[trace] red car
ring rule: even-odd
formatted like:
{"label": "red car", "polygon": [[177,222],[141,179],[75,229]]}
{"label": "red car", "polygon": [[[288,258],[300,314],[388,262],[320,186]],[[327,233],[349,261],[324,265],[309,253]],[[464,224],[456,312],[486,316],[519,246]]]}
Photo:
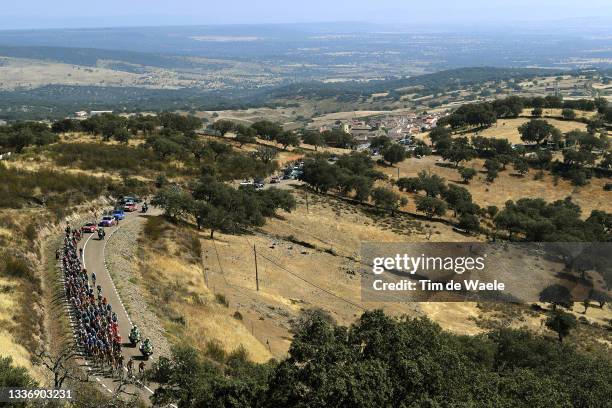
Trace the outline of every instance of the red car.
{"label": "red car", "polygon": [[137,211],[137,207],[135,203],[131,202],[129,202],[124,205],[124,211],[129,212]]}
{"label": "red car", "polygon": [[97,225],[94,223],[85,223],[81,228],[81,232],[84,233],[93,233],[97,231]]}

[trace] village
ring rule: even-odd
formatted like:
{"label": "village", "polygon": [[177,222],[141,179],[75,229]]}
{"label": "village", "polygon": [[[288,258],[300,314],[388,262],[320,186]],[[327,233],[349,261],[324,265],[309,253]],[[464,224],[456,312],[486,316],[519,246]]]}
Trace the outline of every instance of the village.
{"label": "village", "polygon": [[352,136],[354,140],[357,150],[362,150],[369,147],[371,139],[381,136],[387,136],[392,140],[402,145],[409,146],[415,144],[415,135],[423,133],[435,128],[439,119],[448,115],[449,111],[439,111],[441,112],[430,113],[426,112],[420,113],[407,113],[403,112],[380,115],[357,119],[347,120],[337,120],[331,123],[318,126],[314,129],[311,124],[306,128],[312,130],[317,130],[322,133],[326,131],[336,130],[340,130]]}

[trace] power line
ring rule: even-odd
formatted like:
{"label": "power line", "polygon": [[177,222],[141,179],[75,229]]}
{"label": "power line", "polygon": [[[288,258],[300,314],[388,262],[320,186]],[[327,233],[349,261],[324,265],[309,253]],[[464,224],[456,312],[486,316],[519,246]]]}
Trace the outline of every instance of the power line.
{"label": "power line", "polygon": [[353,306],[361,310],[366,310],[364,307],[351,301],[328,290],[313,283],[293,272],[264,255],[260,253],[259,256],[269,261],[274,265],[300,280],[318,289],[323,292],[328,294]]}

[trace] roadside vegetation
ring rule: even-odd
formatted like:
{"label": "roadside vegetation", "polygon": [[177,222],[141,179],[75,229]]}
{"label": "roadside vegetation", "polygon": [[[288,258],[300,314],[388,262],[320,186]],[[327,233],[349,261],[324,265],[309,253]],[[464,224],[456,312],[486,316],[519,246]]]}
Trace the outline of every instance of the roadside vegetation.
{"label": "roadside vegetation", "polygon": [[505,329],[490,332],[477,337],[457,336],[444,331],[427,319],[397,319],[386,316],[380,311],[365,312],[351,327],[337,326],[329,316],[319,312],[307,313],[295,326],[295,334],[287,358],[278,362],[261,365],[250,363],[239,353],[218,355],[214,362],[204,359],[189,347],[176,347],[171,358],[163,358],[155,364],[151,377],[161,384],[153,398],[156,403],[163,404],[178,400],[179,406],[259,406],[263,407],[334,406],[368,407],[410,404],[414,406],[460,405],[509,407],[558,406],[601,406],[608,399],[612,368],[608,360],[582,354],[556,340],[532,335],[527,332]]}

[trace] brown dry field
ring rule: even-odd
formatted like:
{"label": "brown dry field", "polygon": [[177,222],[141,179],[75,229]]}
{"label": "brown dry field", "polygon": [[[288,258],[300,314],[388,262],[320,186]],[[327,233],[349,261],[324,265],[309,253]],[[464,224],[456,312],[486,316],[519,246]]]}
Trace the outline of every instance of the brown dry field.
{"label": "brown dry field", "polygon": [[[476,132],[468,132],[459,136],[471,137],[476,135],[480,136],[504,139],[508,139],[509,143],[518,144],[522,143],[518,129],[521,125],[531,120],[527,118],[516,118],[514,119],[501,119],[494,125],[484,130]],[[557,128],[564,133],[574,130],[586,131],[586,124],[580,122],[570,121],[564,121],[556,119],[547,118],[543,118],[549,123]],[[416,137],[429,143],[430,142],[427,137],[427,133],[423,133],[416,135]]]}
{"label": "brown dry field", "polygon": [[[507,200],[517,200],[521,198],[541,198],[550,202],[568,197],[581,206],[584,216],[588,217],[591,211],[597,209],[612,212],[612,193],[603,190],[604,185],[610,180],[602,178],[592,178],[589,184],[581,187],[574,186],[568,181],[560,178],[555,182],[554,177],[546,171],[542,180],[534,180],[535,170],[531,169],[523,178],[516,175],[510,164],[506,170],[499,173],[499,177],[492,183],[486,183],[482,159],[476,159],[462,165],[466,167],[472,167],[481,172],[467,185],[463,184],[457,170],[443,161],[437,156],[426,156],[420,159],[410,158],[398,164],[394,167],[378,167],[392,179],[397,179],[397,171],[399,167],[400,177],[413,177],[423,170],[432,172],[442,177],[449,183],[455,183],[468,189],[473,196],[473,200],[482,207],[490,205],[495,205],[502,208]],[[403,193],[409,197],[408,210],[416,211],[413,194]],[[439,165],[444,163],[444,167]]]}
{"label": "brown dry field", "polygon": [[271,356],[269,350],[250,333],[246,326],[232,316],[234,311],[219,303],[215,298],[215,294],[207,284],[205,267],[203,263],[192,258],[185,246],[190,244],[184,239],[204,240],[205,233],[199,234],[194,230],[183,230],[166,223],[163,236],[153,242],[149,237],[144,237],[140,242],[138,265],[141,275],[139,282],[145,287],[148,298],[148,302],[163,322],[167,337],[174,344],[187,343],[205,352],[211,342],[219,345],[228,353],[244,347],[253,361],[262,362],[268,361]]}
{"label": "brown dry field", "polygon": [[[360,288],[360,246],[362,241],[393,242],[416,242],[427,241],[428,231],[432,231],[430,241],[445,242],[466,242],[466,237],[452,231],[451,227],[436,223],[418,223],[409,217],[392,219],[377,217],[333,198],[323,197],[297,190],[298,206],[296,210],[271,220],[255,235],[235,236],[217,233],[214,240],[202,240],[205,269],[210,289],[216,293],[222,293],[229,301],[231,309],[239,310],[243,317],[243,322],[263,344],[269,345],[273,356],[280,357],[285,354],[290,343],[290,327],[300,310],[318,308],[328,311],[339,323],[349,324],[366,309],[379,308],[396,315],[430,315],[445,328],[463,333],[476,333],[480,331],[473,319],[478,315],[475,303],[451,306],[447,304],[387,303],[362,302]],[[260,290],[256,291],[255,274],[255,257],[253,247],[257,250]],[[292,241],[308,242],[307,246]],[[306,196],[308,196],[308,212],[306,208]]]}
{"label": "brown dry field", "polygon": [[[549,117],[553,118],[562,116],[562,109],[555,108],[547,109],[543,109],[543,114],[542,112],[543,119],[547,119]],[[577,118],[585,118],[590,119],[596,115],[595,111],[590,112],[588,111],[574,110]],[[523,109],[521,116],[531,116],[532,109]]]}
{"label": "brown dry field", "polygon": [[[381,218],[330,197],[322,197],[297,189],[298,205],[296,210],[271,220],[255,234],[236,236],[216,233],[214,240],[202,239],[204,268],[209,289],[213,292],[223,294],[229,302],[230,313],[239,311],[244,325],[263,344],[270,348],[271,354],[278,358],[284,357],[290,344],[292,323],[302,310],[318,308],[328,311],[339,324],[350,324],[366,309],[379,308],[392,315],[427,316],[441,325],[444,329],[463,334],[477,334],[485,331],[481,321],[489,319],[517,328],[525,327],[540,333],[552,334],[542,326],[543,314],[524,315],[516,319],[481,309],[475,302],[454,303],[434,302],[407,303],[401,301],[384,303],[361,301],[360,246],[363,241],[390,242],[427,242],[427,230],[432,229],[431,242],[460,242],[483,239],[479,237],[468,238],[452,231],[450,227],[437,223],[416,222],[408,216],[402,219]],[[600,309],[593,307],[589,310],[588,319],[604,325],[611,313],[608,308]],[[543,261],[541,269],[546,276],[556,269]],[[255,271],[255,251],[256,247],[259,292],[256,288]],[[577,304],[573,311],[577,317],[582,316],[582,306]]]}

